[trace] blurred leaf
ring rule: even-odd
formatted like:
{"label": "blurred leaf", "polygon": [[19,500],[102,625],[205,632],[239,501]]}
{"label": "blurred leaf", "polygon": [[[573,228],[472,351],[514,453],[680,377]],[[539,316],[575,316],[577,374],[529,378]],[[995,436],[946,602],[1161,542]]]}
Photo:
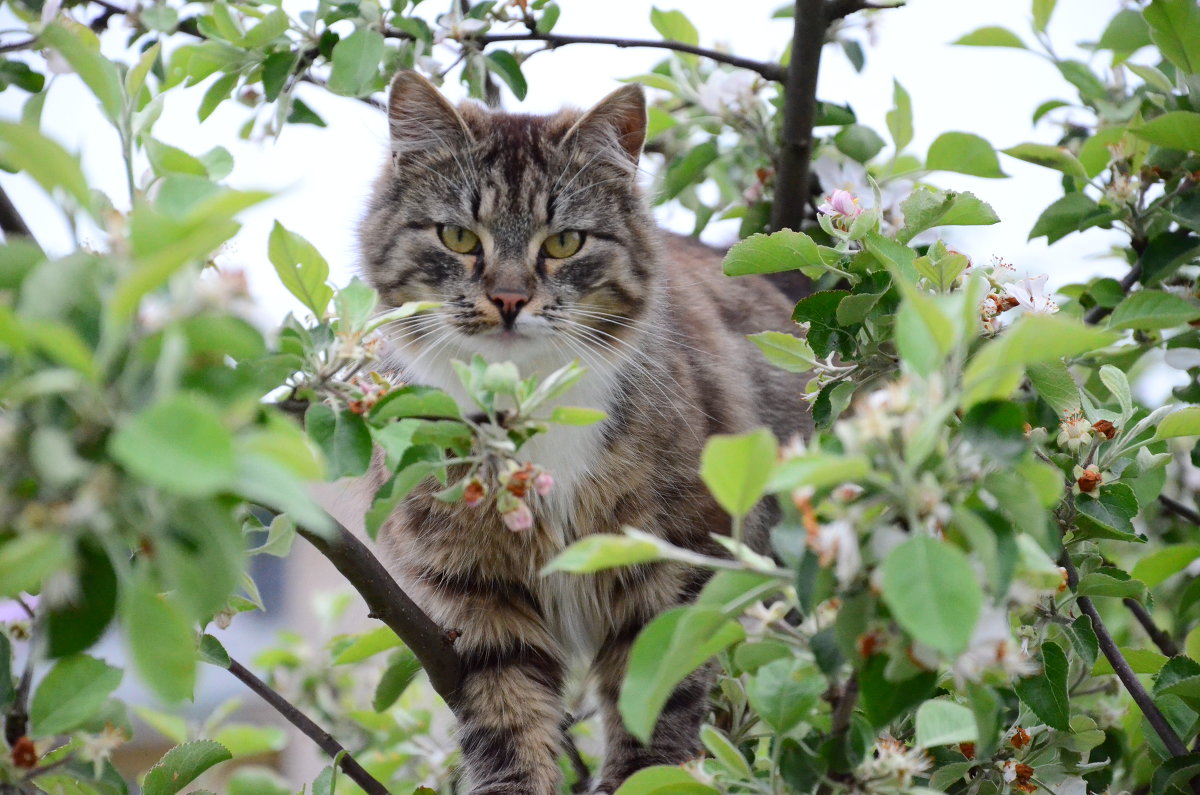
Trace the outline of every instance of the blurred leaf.
{"label": "blurred leaf", "polygon": [[231,658],[221,642],[210,634],[203,634],[200,639],[199,648],[199,660],[220,668],[227,669],[231,667]]}
{"label": "blurred leaf", "polygon": [[[86,650],[102,636],[116,612],[117,594],[117,577],[108,556],[94,539],[86,538],[78,546],[77,591],[68,599],[53,604],[45,611],[44,620],[47,641],[46,654],[50,657],[61,657]],[[0,547],[0,562],[5,557]]]}
{"label": "blurred leaf", "polygon": [[222,745],[211,740],[199,740],[175,746],[155,764],[146,775],[142,783],[142,795],[173,795],[177,793],[211,767],[232,758],[232,754]]}
{"label": "blurred leaf", "polygon": [[941,134],[931,145],[926,158],[926,168],[931,171],[943,170],[990,178],[1004,178],[1009,176],[1002,171],[994,149],[986,140],[975,134],[960,132],[949,132]]}
{"label": "blurred leaf", "polygon": [[650,17],[652,25],[663,36],[664,40],[681,42],[686,44],[695,45],[699,44],[699,34],[694,26],[683,12],[676,10],[661,10],[656,7],[652,7]]}
{"label": "blurred leaf", "polygon": [[789,372],[800,373],[810,370],[815,364],[815,355],[806,341],[789,334],[771,331],[749,335],[747,338],[756,345],[773,365]]}
{"label": "blurred leaf", "polygon": [[600,422],[607,418],[606,412],[597,409],[581,407],[556,406],[551,412],[550,421],[558,424],[572,426],[586,426]]}
{"label": "blurred leaf", "polygon": [[852,159],[862,163],[868,162],[884,148],[885,142],[873,129],[865,125],[857,124],[850,124],[845,127],[834,136],[834,142],[838,150]]}
{"label": "blurred leaf", "polygon": [[285,11],[277,8],[269,12],[252,28],[246,32],[241,41],[241,47],[248,49],[256,49],[269,43],[286,32],[290,25],[289,17]]}
{"label": "blurred leaf", "polygon": [[355,636],[351,643],[338,651],[332,659],[332,665],[341,665],[359,662],[386,650],[403,645],[399,637],[389,627],[381,626]]}
{"label": "blurred leaf", "polygon": [[1069,415],[1082,410],[1079,388],[1067,367],[1060,359],[1027,365],[1027,375],[1038,395],[1060,415]]}
{"label": "blurred leaf", "polygon": [[384,53],[384,36],[377,31],[367,27],[362,27],[338,42],[333,49],[332,68],[328,81],[328,89],[334,93],[350,96],[360,96],[368,92],[370,84],[378,74]]}
{"label": "blurred leaf", "polygon": [[1188,436],[1200,436],[1200,406],[1187,406],[1166,416],[1159,424],[1155,434],[1155,439],[1164,439]]}
{"label": "blurred leaf", "polygon": [[870,464],[864,456],[842,456],[825,453],[815,453],[787,459],[777,466],[770,479],[767,490],[772,493],[777,493],[803,487],[818,489],[824,488],[848,481],[856,481],[866,477],[870,470]]}
{"label": "blurred leaf", "polygon": [[42,32],[40,39],[42,43],[57,50],[78,74],[99,101],[105,114],[111,122],[119,125],[124,104],[121,78],[115,64],[100,53],[98,40],[91,31],[80,25],[75,25],[70,29],[52,21]]}
{"label": "blurred leaf", "polygon": [[1150,36],[1166,58],[1177,67],[1188,74],[1200,74],[1200,7],[1192,0],[1153,0],[1142,12],[1150,28]]}
{"label": "blurred leaf", "polygon": [[982,592],[967,557],[956,546],[927,537],[920,536],[909,539],[889,553],[883,565],[883,599],[897,621],[914,639],[951,656],[963,652],[971,638],[982,607]]}
{"label": "blurred leaf", "polygon": [[893,101],[894,107],[886,113],[886,123],[898,154],[913,140],[913,116],[911,99],[907,91],[902,87],[898,81],[893,80]]}
{"label": "blurred leaf", "polygon": [[459,419],[461,414],[458,404],[443,391],[430,387],[412,385],[393,389],[384,395],[371,410],[370,417],[372,424],[379,425],[391,419],[409,417],[439,417],[451,419]]}
{"label": "blurred leaf", "polygon": [[740,435],[715,434],[709,438],[702,455],[700,476],[723,510],[736,517],[746,517],[762,496],[775,464],[778,443],[772,433],[765,427]]}
{"label": "blurred leaf", "polygon": [[522,72],[520,64],[510,52],[502,50],[497,50],[486,55],[486,59],[492,72],[498,75],[510,89],[518,101],[524,100],[528,91],[528,87],[526,79]]}
{"label": "blurred leaf", "polygon": [[1131,294],[1116,307],[1109,319],[1108,326],[1114,329],[1165,329],[1183,325],[1200,317],[1200,306],[1174,294],[1162,291],[1142,289]]}
{"label": "blurred leaf", "polygon": [[1111,50],[1116,54],[1131,53],[1141,48],[1152,44],[1149,27],[1143,15],[1135,10],[1126,8],[1119,11],[1112,18],[1101,35],[1097,44],[1097,48]]}
{"label": "blurred leaf", "polygon": [[147,155],[156,173],[160,176],[171,174],[183,174],[204,177],[208,176],[207,168],[198,159],[184,151],[151,138],[147,137],[145,143]]}
{"label": "blurred leaf", "polygon": [[619,700],[619,710],[629,731],[645,743],[649,742],[661,710],[678,684],[715,654],[744,638],[745,631],[738,622],[725,616],[720,610],[689,607],[678,607],[658,615],[642,631],[634,643],[629,658],[627,672]]}
{"label": "blurred leaf", "polygon": [[92,657],[84,655],[75,655],[60,659],[41,680],[34,691],[30,705],[30,733],[34,738],[49,737],[66,732],[83,724],[99,711],[112,691],[120,684],[122,671]]}
{"label": "blurred leaf", "polygon": [[1185,151],[1200,152],[1200,113],[1185,111],[1170,111],[1154,118],[1138,127],[1132,128],[1133,134],[1142,139],[1163,147]]}
{"label": "blurred leaf", "polygon": [[1066,174],[1083,180],[1087,180],[1087,174],[1079,160],[1066,148],[1049,145],[1033,143],[1024,143],[1000,151],[1010,156],[1031,163],[1060,171]]}
{"label": "blurred leaf", "polygon": [[141,678],[157,696],[170,703],[192,699],[195,685],[197,635],[191,624],[173,604],[143,580],[128,584],[124,592],[121,605],[122,624],[133,662]]}
{"label": "blurred leaf", "polygon": [[64,534],[39,532],[35,533],[23,533],[7,539],[0,546],[0,597],[15,597],[24,591],[35,592],[40,591],[43,581],[54,572],[68,566],[72,556],[71,542]]}
{"label": "blurred leaf", "polygon": [[361,415],[342,410],[337,410],[323,402],[310,405],[305,414],[305,426],[310,438],[322,449],[329,464],[328,478],[355,477],[364,474],[370,465],[372,452],[372,442],[370,433]]}
{"label": "blurred leaf", "polygon": [[236,469],[232,437],[214,410],[203,400],[191,393],[177,393],[152,405],[133,417],[118,423],[116,432],[109,441],[109,452],[124,468],[148,483],[185,496],[206,496],[226,489],[233,483]]}
{"label": "blurred leaf", "polygon": [[1033,20],[1035,29],[1044,33],[1055,8],[1057,0],[1033,0],[1032,6]]}
{"label": "blurred leaf", "polygon": [[665,174],[661,193],[657,198],[657,202],[661,203],[674,198],[687,187],[704,179],[707,167],[718,158],[719,152],[715,140],[709,140],[690,148],[686,154],[670,163]]}
{"label": "blurred leaf", "polygon": [[813,675],[813,670],[790,656],[786,659],[776,660],[760,667],[747,687],[747,696],[755,710],[770,727],[780,734],[785,734],[805,719],[817,704],[824,687],[824,679]]}
{"label": "blurred leaf", "polygon": [[25,172],[49,193],[60,187],[78,202],[81,207],[90,207],[92,200],[90,189],[77,159],[55,142],[43,136],[35,127],[5,122],[0,122],[0,156],[9,167]]}
{"label": "blurred leaf", "polygon": [[662,550],[658,545],[647,539],[615,534],[591,534],[573,543],[554,558],[542,569],[542,574],[557,571],[577,573],[586,573],[649,562],[662,559]]}
{"label": "blurred leaf", "polygon": [[[1119,651],[1136,674],[1157,674],[1169,658],[1157,652],[1147,649],[1128,647],[1120,647]],[[1101,657],[1096,662],[1091,672],[1091,676],[1098,676],[1114,674],[1114,670],[1106,657]]]}
{"label": "blurred leaf", "polygon": [[374,695],[372,705],[375,712],[384,712],[394,704],[421,670],[421,665],[413,653],[409,649],[403,648],[392,657],[377,686]]}
{"label": "blurred leaf", "polygon": [[234,723],[225,725],[216,732],[213,739],[228,749],[235,759],[246,758],[283,750],[287,745],[287,735],[281,728]]}
{"label": "blurred leaf", "polygon": [[978,731],[974,714],[969,708],[944,698],[939,698],[924,702],[918,709],[915,720],[916,734],[915,741],[917,746],[924,748],[936,746],[975,742],[978,738]]}
{"label": "blurred leaf", "polygon": [[888,656],[877,653],[868,657],[859,673],[859,688],[864,713],[874,727],[884,727],[910,709],[922,703],[933,693],[937,678],[936,671],[923,671],[900,681],[892,681],[887,678]]}
{"label": "blurred leaf", "polygon": [[1153,588],[1186,568],[1195,560],[1200,557],[1200,544],[1190,543],[1173,545],[1154,550],[1139,560],[1130,573],[1133,578],[1144,582],[1147,587]]}
{"label": "blurred leaf", "polygon": [[701,783],[685,769],[679,766],[652,766],[638,771],[628,778],[616,791],[613,795],[719,795],[719,791],[707,785]]}
{"label": "blurred leaf", "polygon": [[968,33],[951,43],[955,45],[990,47],[1005,47],[1023,49],[1028,49],[1021,38],[1011,31],[1003,27],[997,26],[985,26]]}

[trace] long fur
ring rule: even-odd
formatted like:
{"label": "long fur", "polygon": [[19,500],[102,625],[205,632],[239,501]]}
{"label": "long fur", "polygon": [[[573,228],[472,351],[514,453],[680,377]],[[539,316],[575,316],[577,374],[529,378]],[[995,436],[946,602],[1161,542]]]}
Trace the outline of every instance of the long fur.
{"label": "long fur", "polygon": [[[636,183],[636,165],[646,126],[641,88],[627,85],[584,114],[569,109],[550,116],[509,115],[468,103],[455,109],[419,76],[403,72],[393,83],[390,112],[393,153],[378,181],[360,230],[363,272],[390,306],[413,300],[442,301],[442,309],[391,330],[393,363],[415,381],[436,385],[467,403],[449,362],[473,356],[514,361],[524,374],[546,374],[576,358],[591,371],[560,403],[602,408],[609,418],[590,428],[556,428],[531,442],[523,453],[552,472],[558,482],[549,497],[532,503],[536,524],[531,532],[511,533],[493,511],[436,501],[432,484],[419,488],[382,530],[400,583],[441,626],[459,631],[456,646],[464,662],[466,699],[459,739],[473,795],[551,795],[560,789],[559,751],[565,677],[572,664],[590,665],[605,733],[606,754],[598,788],[611,794],[629,774],[649,764],[679,763],[695,756],[712,676],[706,667],[684,681],[666,705],[649,747],[627,734],[615,707],[630,647],[640,628],[661,611],[695,599],[706,574],[677,564],[640,565],[586,576],[537,574],[563,547],[591,533],[617,533],[629,525],[705,554],[724,555],[711,534],[727,534],[731,523],[698,479],[699,457],[707,437],[767,425],[782,439],[802,430],[801,381],[768,365],[744,335],[787,325],[789,304],[770,284],[757,278],[727,279],[719,271],[719,254],[698,242],[660,232]],[[558,261],[540,254],[541,241],[564,230],[586,231],[586,243],[576,255]],[[468,227],[483,241],[478,254],[458,255],[439,242],[438,224]],[[504,291],[530,296],[508,335],[489,294]],[[772,510],[765,502],[747,523],[750,542],[763,550]]]}

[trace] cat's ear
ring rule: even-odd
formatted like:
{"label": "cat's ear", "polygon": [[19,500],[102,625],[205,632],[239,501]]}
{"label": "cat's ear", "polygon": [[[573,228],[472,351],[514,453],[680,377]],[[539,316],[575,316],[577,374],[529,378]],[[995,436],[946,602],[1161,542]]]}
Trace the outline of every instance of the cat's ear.
{"label": "cat's ear", "polygon": [[618,145],[636,167],[645,140],[647,117],[644,91],[639,84],[629,84],[611,93],[583,115],[568,132],[564,140],[578,139],[594,145],[607,146]]}
{"label": "cat's ear", "polygon": [[397,154],[434,147],[458,148],[470,143],[471,135],[461,115],[442,95],[435,86],[417,72],[406,70],[398,73],[392,81],[388,105],[388,112],[393,152]]}

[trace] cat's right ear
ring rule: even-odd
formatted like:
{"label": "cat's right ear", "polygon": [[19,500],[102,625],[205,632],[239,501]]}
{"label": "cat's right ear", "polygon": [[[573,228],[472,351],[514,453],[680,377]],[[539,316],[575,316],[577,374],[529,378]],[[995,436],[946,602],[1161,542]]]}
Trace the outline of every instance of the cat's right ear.
{"label": "cat's right ear", "polygon": [[470,142],[471,136],[464,120],[458,112],[427,79],[414,71],[406,70],[398,73],[392,81],[388,105],[388,112],[393,154],[398,155],[411,151],[427,150],[436,147],[459,149]]}

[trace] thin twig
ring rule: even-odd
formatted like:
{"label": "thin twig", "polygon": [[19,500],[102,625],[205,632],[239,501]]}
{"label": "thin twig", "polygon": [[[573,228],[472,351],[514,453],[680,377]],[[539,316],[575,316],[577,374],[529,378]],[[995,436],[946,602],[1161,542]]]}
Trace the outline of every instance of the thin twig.
{"label": "thin twig", "polygon": [[884,10],[896,8],[903,6],[904,2],[887,3],[881,4],[869,2],[862,0],[830,0],[829,4],[828,13],[831,20],[839,19],[861,10]]}
{"label": "thin twig", "polygon": [[[1133,266],[1120,283],[1122,294],[1127,293],[1130,289],[1141,277],[1142,270],[1140,262]],[[1084,317],[1084,321],[1089,324],[1096,324],[1114,310],[1111,307],[1095,306],[1086,313]]]}
{"label": "thin twig", "polygon": [[[474,43],[484,47],[494,43],[531,41],[545,43],[549,49],[575,44],[595,44],[613,46],[619,48],[650,48],[670,50],[699,56],[714,61],[753,71],[770,81],[781,82],[786,81],[786,72],[778,63],[749,59],[716,50],[704,48],[677,41],[665,40],[660,41],[601,36],[567,35],[548,33],[527,32],[508,34],[490,34],[463,39],[463,43]],[[411,35],[398,29],[390,28],[384,34],[391,38],[412,39]]]}
{"label": "thin twig", "polygon": [[34,656],[34,646],[32,636],[28,644],[27,655],[24,668],[13,698],[13,702],[5,718],[5,739],[10,747],[27,734],[29,717],[28,704],[32,683]]}
{"label": "thin twig", "polygon": [[229,672],[263,699],[290,723],[311,739],[332,758],[336,758],[341,754],[339,766],[353,782],[370,795],[389,795],[389,790],[367,772],[341,744],[281,695],[234,659],[230,658]]}
{"label": "thin twig", "polygon": [[1159,627],[1144,606],[1132,598],[1124,598],[1123,602],[1150,638],[1164,655],[1168,657],[1177,656],[1180,652],[1174,641],[1168,633]]}
{"label": "thin twig", "polygon": [[[1113,639],[1095,606],[1087,596],[1077,596],[1077,603],[1081,611],[1090,618],[1102,652],[1113,668],[1115,673],[1160,739],[1168,752],[1174,757],[1185,756],[1189,751],[1139,680]],[[1068,553],[1065,549],[1059,561],[1067,571],[1068,585],[1074,592],[1078,585],[1078,573]],[[1200,787],[1193,785],[1193,790],[1200,793]]]}
{"label": "thin twig", "polygon": [[1200,512],[1166,495],[1159,494],[1159,503],[1171,513],[1193,524],[1200,526]]}
{"label": "thin twig", "polygon": [[370,611],[370,616],[381,621],[394,631],[419,660],[435,690],[455,712],[459,706],[460,664],[449,637],[400,587],[384,566],[364,544],[342,525],[337,524],[334,534],[328,538],[301,527],[297,531],[329,560],[364,599]]}

